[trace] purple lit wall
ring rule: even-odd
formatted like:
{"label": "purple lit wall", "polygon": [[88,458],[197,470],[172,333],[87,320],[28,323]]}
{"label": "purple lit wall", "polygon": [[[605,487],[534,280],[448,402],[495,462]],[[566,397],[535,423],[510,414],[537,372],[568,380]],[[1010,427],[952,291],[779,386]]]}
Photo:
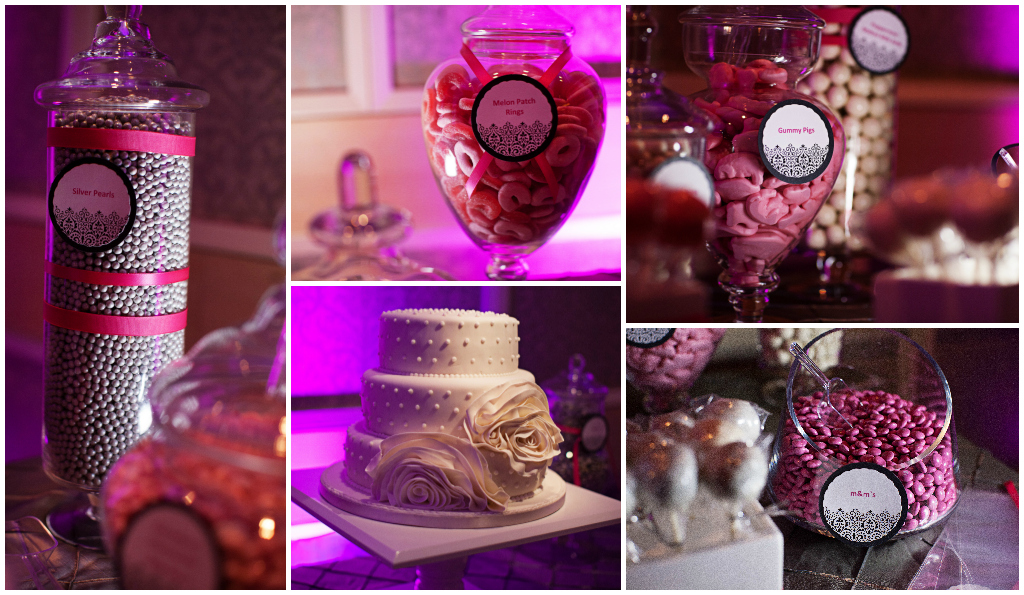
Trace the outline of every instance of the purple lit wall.
{"label": "purple lit wall", "polygon": [[381,311],[402,308],[458,308],[492,310],[507,313],[520,320],[521,367],[533,373],[541,383],[566,369],[570,356],[581,352],[587,360],[587,367],[603,385],[617,386],[621,383],[620,291],[618,287],[446,287],[292,287],[291,331],[292,394],[297,397],[359,393],[362,372],[377,366],[378,320]]}

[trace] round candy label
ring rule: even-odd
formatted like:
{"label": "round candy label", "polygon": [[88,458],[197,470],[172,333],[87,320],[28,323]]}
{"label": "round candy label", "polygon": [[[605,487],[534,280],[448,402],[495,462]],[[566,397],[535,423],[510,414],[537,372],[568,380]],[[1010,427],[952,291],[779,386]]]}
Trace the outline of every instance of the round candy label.
{"label": "round candy label", "polygon": [[161,503],[136,515],[122,537],[118,551],[123,587],[127,589],[215,589],[220,587],[220,554],[206,523],[190,510],[182,506]]}
{"label": "round candy label", "polygon": [[851,53],[858,65],[864,69],[875,74],[885,74],[900,68],[909,53],[909,30],[903,18],[893,10],[883,7],[873,7],[864,10],[854,18],[849,28],[848,45]]}
{"label": "round candy label", "polygon": [[714,183],[706,168],[700,163],[687,157],[674,157],[661,163],[650,173],[649,180],[653,183],[668,189],[690,191],[710,209],[714,207]]}
{"label": "round candy label", "polygon": [[113,248],[122,242],[128,234],[136,217],[136,195],[128,178],[119,168],[107,161],[94,158],[84,158],[72,162],[57,175],[50,188],[48,204],[49,217],[54,228],[60,237],[78,249],[89,252],[96,252]]}
{"label": "round candy label", "polygon": [[809,102],[797,99],[781,101],[771,108],[762,120],[758,135],[758,145],[762,162],[771,175],[789,184],[802,184],[822,176],[830,161],[834,150],[834,137],[832,129],[822,111]]}
{"label": "round candy label", "polygon": [[554,138],[557,126],[557,108],[551,93],[539,82],[527,76],[513,74],[496,78],[482,88],[474,103],[471,118],[474,133],[481,147],[496,158],[508,161],[524,161],[535,157],[544,151]]}
{"label": "round candy label", "polygon": [[626,339],[627,345],[635,347],[648,348],[655,347],[665,343],[675,332],[676,328],[626,328]]}
{"label": "round candy label", "polygon": [[586,420],[583,425],[581,432],[581,445],[584,450],[590,453],[595,453],[604,447],[608,434],[608,422],[602,415],[594,415]]}
{"label": "round candy label", "polygon": [[883,467],[872,463],[855,463],[838,468],[825,482],[820,493],[819,509],[822,522],[835,537],[849,544],[857,546],[870,546],[883,543],[894,537],[906,520],[908,509],[908,498],[903,484],[894,474]]}

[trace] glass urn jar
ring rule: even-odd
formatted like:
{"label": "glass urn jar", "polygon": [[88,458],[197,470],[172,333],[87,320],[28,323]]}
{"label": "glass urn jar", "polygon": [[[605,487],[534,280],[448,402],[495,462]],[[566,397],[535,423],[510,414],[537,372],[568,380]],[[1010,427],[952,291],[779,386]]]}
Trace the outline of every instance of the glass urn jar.
{"label": "glass urn jar", "polygon": [[612,476],[609,455],[606,448],[610,429],[605,413],[605,402],[609,389],[595,381],[592,373],[584,372],[586,362],[582,354],[576,354],[570,359],[568,369],[565,373],[545,381],[542,386],[548,397],[551,415],[565,439],[560,446],[560,454],[552,461],[551,470],[559,474],[565,480],[590,490],[605,493],[609,491]]}
{"label": "glass urn jar", "polygon": [[286,530],[285,462],[288,426],[286,410],[283,329],[285,314],[285,288],[281,286],[270,291],[253,318],[240,328],[223,328],[204,337],[189,353],[159,374],[149,395],[152,429],[112,467],[101,493],[104,541],[120,572],[124,589],[166,588],[209,589],[213,588],[286,589]]}
{"label": "glass urn jar", "polygon": [[442,196],[469,237],[492,257],[487,270],[491,279],[523,279],[528,269],[522,259],[545,243],[565,223],[586,186],[604,136],[607,101],[600,81],[592,68],[571,52],[573,25],[553,11],[542,6],[498,6],[463,22],[463,45],[459,56],[440,63],[427,79],[422,104],[422,122],[428,158]]}
{"label": "glass urn jar", "polygon": [[817,59],[824,22],[803,8],[776,6],[700,6],[682,14],[686,65],[706,79],[709,88],[689,96],[694,104],[706,110],[714,125],[714,133],[708,137],[705,164],[715,179],[714,237],[708,246],[724,270],[718,281],[729,294],[739,322],[761,322],[768,295],[779,283],[775,268],[799,241],[830,193],[843,161],[845,138],[841,122],[824,103],[794,90],[798,81],[810,73]]}
{"label": "glass urn jar", "polygon": [[[830,390],[826,396],[819,379],[797,360],[790,367],[787,395],[770,462],[768,491],[775,504],[794,513],[791,518],[800,526],[862,546],[909,536],[946,521],[959,500],[961,488],[951,393],[943,372],[924,348],[904,334],[885,329],[834,329],[820,335],[804,346],[804,351],[829,380]],[[842,490],[853,477],[853,489]],[[837,344],[840,352],[835,366],[835,353]]]}

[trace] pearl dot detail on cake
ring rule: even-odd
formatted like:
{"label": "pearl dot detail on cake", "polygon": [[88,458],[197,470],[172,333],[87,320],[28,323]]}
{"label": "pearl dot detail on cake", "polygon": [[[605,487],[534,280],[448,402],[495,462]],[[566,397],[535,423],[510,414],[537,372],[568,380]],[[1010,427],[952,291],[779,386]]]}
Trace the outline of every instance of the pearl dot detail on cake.
{"label": "pearl dot detail on cake", "polygon": [[417,410],[417,411],[421,409],[420,405],[418,404],[415,405],[415,410]]}

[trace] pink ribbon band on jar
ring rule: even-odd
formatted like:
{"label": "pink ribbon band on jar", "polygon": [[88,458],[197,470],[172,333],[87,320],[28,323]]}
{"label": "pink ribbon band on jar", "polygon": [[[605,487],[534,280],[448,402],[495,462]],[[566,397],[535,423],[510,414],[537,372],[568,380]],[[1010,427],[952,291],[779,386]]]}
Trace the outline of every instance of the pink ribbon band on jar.
{"label": "pink ribbon band on jar", "polygon": [[[581,440],[577,439],[574,443],[573,448],[573,477],[574,485],[581,486],[581,482],[579,466],[579,444]],[[569,426],[556,425],[560,431],[576,436],[582,436],[582,429]]]}
{"label": "pink ribbon band on jar", "polygon": [[863,8],[842,8],[834,9],[816,8],[811,10],[812,13],[821,18],[827,22],[847,25],[852,23],[853,19],[859,14],[863,12]]}
{"label": "pink ribbon band on jar", "polygon": [[126,336],[151,336],[171,333],[185,329],[188,309],[171,314],[152,316],[119,316],[95,314],[64,309],[44,302],[44,321],[55,326],[87,333]]}
{"label": "pink ribbon band on jar", "polygon": [[188,280],[189,276],[189,267],[167,272],[133,273],[116,273],[85,270],[59,265],[45,260],[44,269],[45,273],[58,278],[87,284],[113,286],[151,286],[172,284]]}
{"label": "pink ribbon band on jar", "polygon": [[146,152],[185,156],[195,156],[196,139],[193,137],[144,131],[105,129],[52,127],[47,129],[47,146],[84,149]]}
{"label": "pink ribbon band on jar", "polygon": [[[472,197],[475,189],[491,164],[494,160],[494,156],[484,149],[479,161],[466,182],[467,197]],[[485,85],[494,79],[465,42],[459,52],[481,83]],[[551,84],[568,61],[572,58],[571,49],[567,47],[546,70],[538,80],[544,87],[550,89]],[[533,159],[537,164],[549,188],[552,197],[558,197],[558,183],[553,170],[542,152]]]}

